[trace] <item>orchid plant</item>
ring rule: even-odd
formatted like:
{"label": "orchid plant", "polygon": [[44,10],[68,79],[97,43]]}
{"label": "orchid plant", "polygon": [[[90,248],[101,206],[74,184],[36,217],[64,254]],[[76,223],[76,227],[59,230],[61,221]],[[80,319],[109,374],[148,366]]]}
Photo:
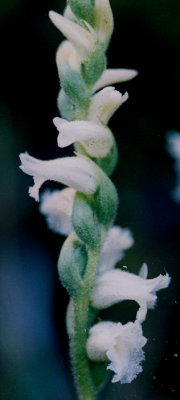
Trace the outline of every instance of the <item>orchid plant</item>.
{"label": "orchid plant", "polygon": [[[57,233],[68,236],[61,250],[58,262],[58,270],[60,279],[70,296],[67,314],[67,329],[70,340],[70,348],[71,360],[78,398],[82,400],[95,400],[100,389],[104,383],[109,369],[113,372],[112,382],[130,383],[142,370],[141,362],[144,358],[143,348],[147,340],[143,335],[142,324],[146,317],[148,309],[154,307],[157,298],[156,291],[168,287],[170,280],[168,274],[159,276],[153,279],[147,279],[147,265],[143,263],[138,276],[116,267],[116,263],[122,259],[125,250],[132,246],[133,238],[129,229],[113,225],[117,213],[118,197],[116,189],[110,178],[117,163],[118,153],[114,136],[108,126],[108,122],[114,113],[128,98],[128,93],[122,94],[110,85],[132,79],[138,74],[134,69],[107,69],[106,51],[113,31],[113,17],[109,0],[68,0],[63,16],[51,10],[49,14],[51,21],[66,38],[57,49],[56,60],[61,87],[58,97],[58,107],[61,117],[54,117],[53,122],[58,131],[57,143],[60,148],[74,144],[75,151],[74,156],[45,161],[39,160],[26,153],[20,155],[21,163],[20,168],[34,179],[34,184],[29,190],[29,195],[39,202],[39,191],[43,183],[48,180],[58,181],[68,188],[46,192],[40,196],[40,211],[46,217],[49,227]],[[135,321],[124,324],[97,320],[99,311],[125,300],[134,300],[139,306]]]}

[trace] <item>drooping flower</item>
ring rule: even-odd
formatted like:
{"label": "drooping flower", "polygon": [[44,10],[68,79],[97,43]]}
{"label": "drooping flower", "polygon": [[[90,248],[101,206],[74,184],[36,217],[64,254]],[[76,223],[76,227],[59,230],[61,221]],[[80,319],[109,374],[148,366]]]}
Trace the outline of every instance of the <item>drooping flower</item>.
{"label": "drooping flower", "polygon": [[65,235],[69,235],[73,231],[72,220],[71,221],[73,203],[75,194],[75,190],[71,188],[67,188],[62,190],[56,190],[52,192],[48,191],[44,192],[41,198],[40,208],[40,212],[45,215],[49,228],[55,232],[61,234]]}
{"label": "drooping flower", "polygon": [[124,228],[117,226],[113,226],[113,227],[109,229],[106,239],[102,248],[98,265],[98,270],[96,271],[100,274],[104,272],[105,271],[110,270],[114,268],[116,263],[121,260],[124,256],[124,251],[132,246],[134,242],[131,232],[128,228]]}
{"label": "drooping flower", "polygon": [[167,288],[170,282],[170,278],[168,274],[164,275],[166,276],[160,275],[153,279],[147,279],[142,276],[146,276],[146,269],[143,265],[143,270],[140,270],[140,276],[118,269],[114,269],[109,271],[106,271],[98,275],[91,295],[92,304],[95,308],[100,309],[104,309],[124,300],[133,300],[137,302],[140,307],[137,313],[137,320],[141,322],[145,319],[148,309],[154,308],[156,301],[157,297],[156,292],[161,289]]}
{"label": "drooping flower", "polygon": [[143,336],[141,324],[136,321],[135,323],[130,322],[124,325],[120,323],[115,323],[108,321],[104,322],[100,322],[94,325],[90,330],[90,334],[87,343],[87,353],[90,359],[94,361],[111,361],[107,368],[113,371],[114,375],[112,381],[113,382],[129,383],[136,378],[138,374],[142,371],[141,363],[144,359],[144,353],[142,349],[148,340]]}
{"label": "drooping flower", "polygon": [[26,153],[20,154],[20,159],[22,163],[20,167],[24,172],[33,177],[34,181],[34,185],[29,188],[29,193],[37,202],[39,199],[39,190],[42,185],[45,181],[50,180],[56,181],[73,188],[81,192],[88,194],[92,194],[96,191],[99,184],[100,178],[98,174],[98,169],[95,164],[85,157],[81,156],[75,157],[58,158],[53,160],[43,161],[35,158]]}
{"label": "drooping flower", "polygon": [[[66,38],[71,41],[81,55],[82,59],[82,60],[86,59],[93,49],[97,38],[92,28],[90,32],[89,30],[84,28],[75,22],[74,22],[63,16],[53,11],[49,11],[49,16],[52,22],[56,27],[58,29],[59,29]],[[86,22],[86,26],[88,25]]]}
{"label": "drooping flower", "polygon": [[53,119],[54,126],[55,125],[59,132],[58,139],[58,147],[64,147],[68,146],[73,143],[77,142],[81,142],[84,147],[89,155],[95,157],[104,157],[110,152],[113,142],[112,132],[108,128],[90,121],[72,121],[70,122],[58,117]]}
{"label": "drooping flower", "polygon": [[127,92],[123,95],[113,87],[109,86],[96,93],[94,96],[93,95],[90,105],[87,118],[88,120],[103,124],[107,124],[109,120],[115,112],[128,98],[128,94]]}
{"label": "drooping flower", "polygon": [[113,16],[109,0],[95,0],[94,15],[94,28],[96,32],[98,40],[100,43],[108,45],[110,38],[112,34],[114,25],[113,20]]}
{"label": "drooping flower", "polygon": [[130,69],[106,69],[102,74],[100,78],[98,79],[93,88],[93,92],[94,92],[106,86],[112,85],[113,84],[122,82],[127,81],[132,79],[136,76],[138,72],[136,70]]}

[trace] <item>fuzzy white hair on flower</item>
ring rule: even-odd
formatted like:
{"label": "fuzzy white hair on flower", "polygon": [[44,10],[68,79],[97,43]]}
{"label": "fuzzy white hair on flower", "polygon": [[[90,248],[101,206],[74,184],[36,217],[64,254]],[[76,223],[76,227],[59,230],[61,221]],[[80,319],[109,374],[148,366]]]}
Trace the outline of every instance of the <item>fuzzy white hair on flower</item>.
{"label": "fuzzy white hair on flower", "polygon": [[124,300],[133,300],[137,302],[140,307],[137,313],[137,320],[141,322],[145,319],[147,313],[147,309],[152,309],[155,305],[157,297],[156,292],[159,290],[167,288],[170,282],[170,278],[168,274],[164,275],[159,275],[158,277],[151,279],[147,279],[142,276],[146,277],[147,271],[147,267],[143,266],[143,271],[141,268],[139,276],[119,269],[115,269],[108,271],[102,273],[97,276],[93,290],[92,289],[91,299],[93,307],[99,309],[104,309]]}
{"label": "fuzzy white hair on flower", "polygon": [[[53,11],[49,11],[49,16],[52,22],[61,32],[69,41],[71,41],[81,55],[82,60],[85,60],[94,48],[95,42],[97,39],[95,32],[93,34],[93,29],[90,31],[63,16]],[[88,25],[87,23],[86,26]]]}
{"label": "fuzzy white hair on flower", "polygon": [[124,256],[124,250],[126,250],[131,247],[134,243],[134,239],[133,239],[131,231],[127,228],[123,228],[118,226],[113,226],[113,227],[109,229],[109,230],[102,248],[98,265],[97,273],[101,274],[102,273],[107,270],[110,270],[114,268],[117,262],[121,260]]}
{"label": "fuzzy white hair on flower", "polygon": [[51,192],[46,190],[41,197],[40,207],[40,211],[46,218],[47,223],[50,229],[57,233],[65,235],[69,235],[73,230],[72,221],[71,216],[72,218],[72,213],[74,197],[76,192],[73,188],[67,188],[62,190],[55,190]]}
{"label": "fuzzy white hair on flower", "polygon": [[130,80],[137,76],[138,72],[136,70],[132,69],[106,69],[102,74],[100,78],[98,79],[93,88],[93,92],[95,92],[100,89],[106,86],[112,85],[116,83],[119,83]]}
{"label": "fuzzy white hair on flower", "polygon": [[85,157],[80,156],[76,157],[72,157],[60,158],[52,160],[44,161],[35,158],[31,156],[27,153],[21,153],[20,156],[21,163],[20,167],[22,171],[33,177],[34,181],[34,185],[29,188],[29,195],[39,202],[39,190],[42,185],[45,181],[50,180],[56,181],[61,183],[86,194],[93,194],[97,189],[99,185],[100,178],[96,164],[95,164]]}
{"label": "fuzzy white hair on flower", "polygon": [[115,112],[128,98],[129,97],[127,92],[123,95],[113,87],[110,86],[103,89],[93,96],[91,102],[89,109],[87,118],[89,119],[87,120],[93,121],[99,123],[107,124],[109,120]]}
{"label": "fuzzy white hair on flower", "polygon": [[87,152],[90,156],[99,157],[105,157],[110,151],[113,144],[113,137],[111,132],[108,128],[90,121],[72,121],[70,122],[58,117],[53,119],[54,126],[55,125],[59,132],[58,139],[58,147],[64,147],[68,146],[73,143],[79,142],[83,145]]}
{"label": "fuzzy white hair on flower", "polygon": [[134,323],[130,322],[124,325],[120,323],[115,323],[108,321],[104,322],[100,322],[96,324],[90,329],[90,333],[87,342],[87,353],[90,359],[94,361],[111,361],[107,368],[113,371],[114,375],[112,381],[113,382],[129,383],[136,378],[139,373],[142,372],[142,368],[141,363],[144,359],[144,353],[142,349],[148,340],[143,336],[141,325],[137,322]]}

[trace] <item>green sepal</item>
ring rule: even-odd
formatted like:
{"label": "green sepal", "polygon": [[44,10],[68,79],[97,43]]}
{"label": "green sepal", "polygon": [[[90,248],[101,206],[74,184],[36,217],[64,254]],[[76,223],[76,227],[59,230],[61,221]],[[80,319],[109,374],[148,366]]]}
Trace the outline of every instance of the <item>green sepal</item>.
{"label": "green sepal", "polygon": [[69,4],[73,12],[76,16],[78,18],[83,19],[89,23],[92,24],[93,20],[93,5],[91,0],[68,0],[68,4]]}
{"label": "green sepal", "polygon": [[77,192],[75,196],[73,208],[72,220],[73,226],[77,234],[82,241],[85,242],[90,249],[95,249],[99,247],[100,243],[100,227],[92,201],[85,195],[83,193]]}
{"label": "green sepal", "polygon": [[62,88],[59,92],[57,99],[57,106],[60,113],[62,117],[63,118],[69,121],[71,121],[75,119],[76,110],[75,106],[71,101]]}
{"label": "green sepal", "polygon": [[60,279],[63,285],[71,296],[78,296],[82,291],[84,289],[83,274],[87,264],[87,254],[85,245],[81,242],[75,233],[73,232],[65,241],[61,250],[58,262],[58,271]]}
{"label": "green sepal", "polygon": [[66,64],[66,66],[65,66],[59,70],[59,74],[61,85],[64,91],[74,105],[83,109],[87,109],[89,104],[90,99],[90,95],[81,73],[72,69]]}
{"label": "green sepal", "polygon": [[114,139],[113,141],[113,145],[109,153],[104,158],[100,158],[90,157],[88,153],[86,151],[84,147],[81,143],[77,142],[75,144],[75,148],[77,152],[89,158],[93,161],[109,176],[112,174],[117,164],[118,158],[118,154],[117,145]]}
{"label": "green sepal", "polygon": [[108,378],[109,378],[107,369],[108,363],[109,362],[96,362],[90,361],[90,366],[91,374],[94,386],[95,391],[97,392],[103,389],[103,388],[107,382]]}
{"label": "green sepal", "polygon": [[105,226],[105,228],[108,228],[110,224],[112,224],[116,215],[117,211],[118,203],[118,197],[116,189],[114,185],[107,175],[105,175],[102,171],[102,176],[100,185],[94,196],[94,202],[99,222]]}
{"label": "green sepal", "polygon": [[98,80],[105,69],[106,67],[106,57],[104,53],[104,50],[102,46],[97,44],[95,48],[88,59],[83,63],[82,67],[82,71],[83,77],[86,83],[90,86],[94,85],[97,80]]}

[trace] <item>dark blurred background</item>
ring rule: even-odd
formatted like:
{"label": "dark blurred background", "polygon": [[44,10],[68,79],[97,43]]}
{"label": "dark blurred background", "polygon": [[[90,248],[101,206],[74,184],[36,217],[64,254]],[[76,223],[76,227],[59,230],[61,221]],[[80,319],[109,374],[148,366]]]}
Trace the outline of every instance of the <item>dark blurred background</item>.
{"label": "dark blurred background", "polygon": [[[56,49],[63,37],[48,20],[48,9],[63,12],[65,1],[60,0],[0,0],[0,69],[0,175],[1,179],[0,212],[1,234],[0,246],[1,256],[0,310],[1,332],[1,400],[75,400],[68,357],[68,345],[64,321],[68,297],[58,280],[56,265],[60,247],[64,239],[48,230],[45,221],[38,211],[38,205],[28,195],[28,187],[33,181],[18,169],[18,153],[26,151],[38,158],[47,159],[58,157],[69,153],[57,148],[56,140],[57,133],[52,124],[52,118],[58,115],[56,101],[59,85],[54,58]],[[120,156],[119,165],[114,174],[113,179],[119,191],[120,201],[117,223],[132,230],[136,242],[119,266],[128,265],[128,270],[137,273],[142,263],[146,261],[149,267],[149,278],[167,272],[173,277],[170,288],[159,293],[157,308],[153,311],[149,311],[147,320],[144,324],[144,334],[149,340],[145,348],[146,358],[142,374],[130,385],[110,384],[102,393],[99,399],[144,400],[172,400],[178,398],[178,310],[179,274],[178,263],[179,205],[172,200],[171,192],[175,184],[174,162],[166,150],[166,136],[169,129],[180,130],[179,108],[180,88],[180,0],[111,0],[115,21],[115,31],[108,53],[109,67],[136,68],[140,73],[135,80],[116,86],[121,92],[128,91],[131,99],[113,116],[110,124],[118,142]],[[135,317],[134,306],[126,303],[113,310],[113,318],[124,322]]]}

